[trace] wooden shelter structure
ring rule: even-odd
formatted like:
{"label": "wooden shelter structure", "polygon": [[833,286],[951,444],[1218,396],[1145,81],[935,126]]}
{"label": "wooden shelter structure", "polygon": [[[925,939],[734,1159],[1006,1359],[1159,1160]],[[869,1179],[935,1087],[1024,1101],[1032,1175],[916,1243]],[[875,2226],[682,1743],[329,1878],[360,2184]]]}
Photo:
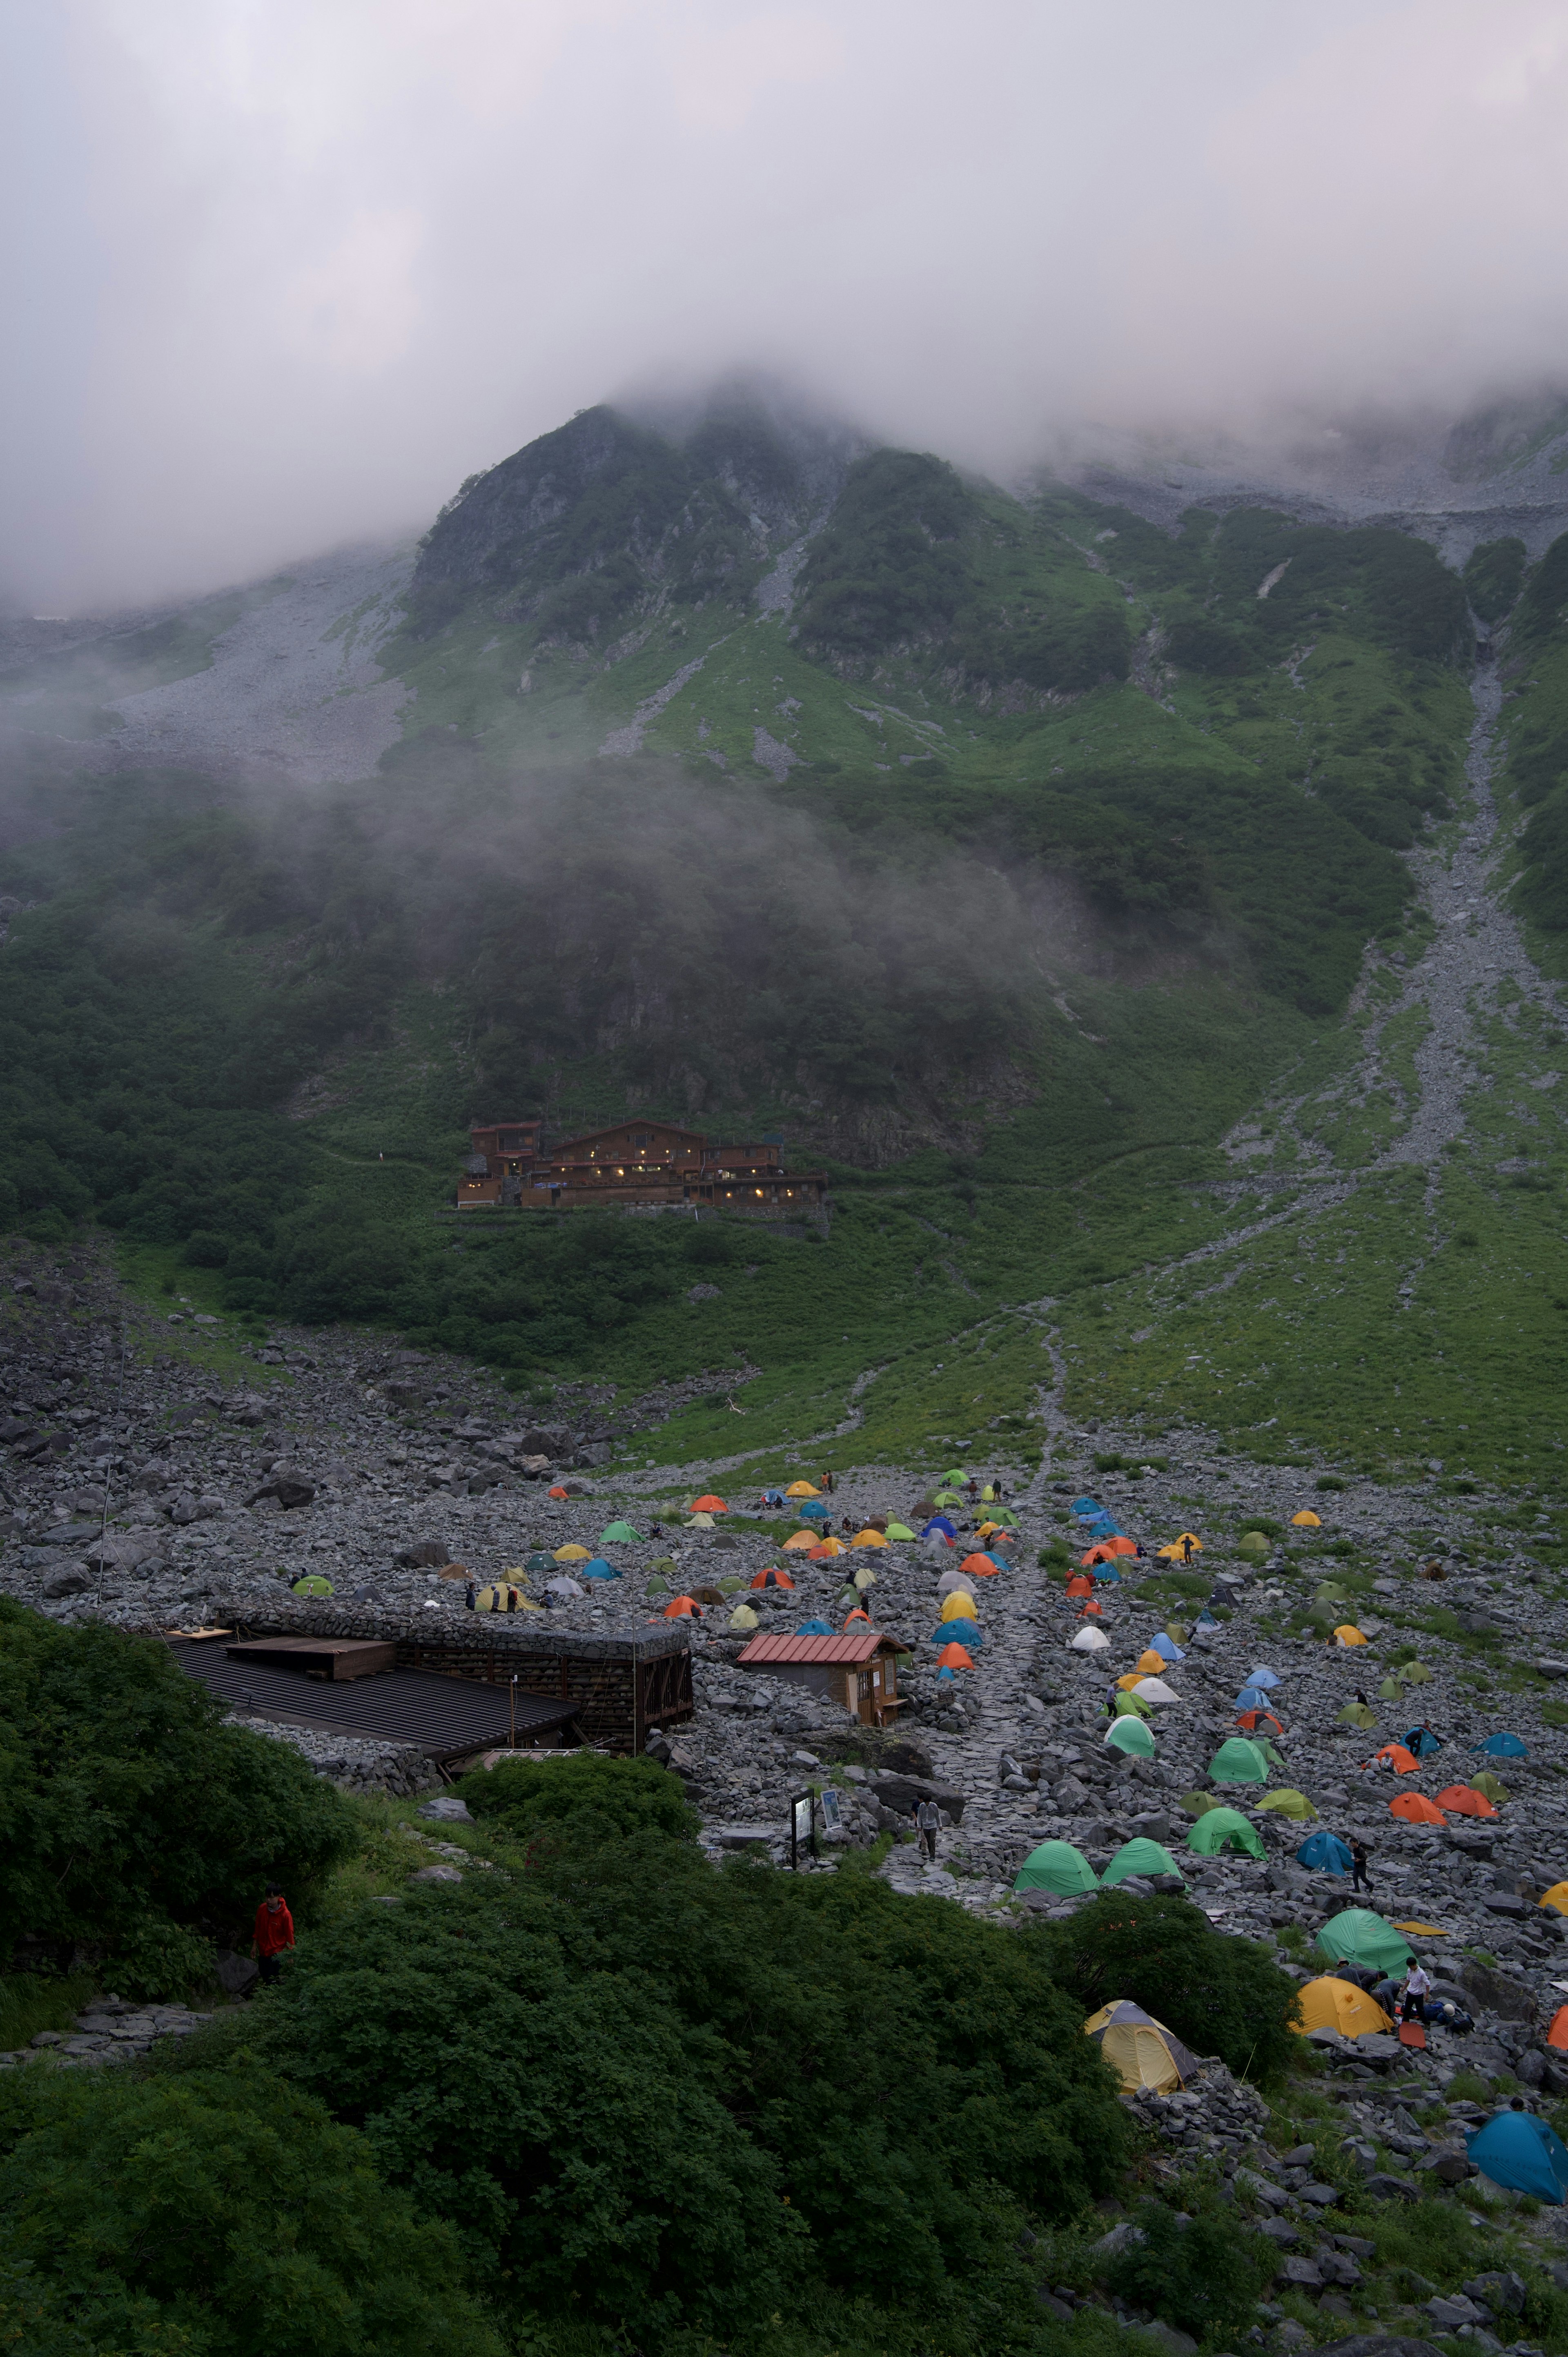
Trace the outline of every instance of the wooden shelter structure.
{"label": "wooden shelter structure", "polygon": [[538,1122],[477,1125],[470,1130],[471,1151],[456,1190],[457,1210],[722,1209],[771,1218],[820,1212],[826,1200],[825,1173],[785,1171],[781,1135],[727,1145],[712,1142],[705,1133],[641,1119],[563,1141],[547,1154],[542,1148]]}
{"label": "wooden shelter structure", "polygon": [[827,1635],[758,1635],[737,1656],[740,1668],[765,1671],[844,1708],[862,1722],[881,1727],[894,1720],[904,1705],[897,1691],[897,1659],[909,1650],[889,1636],[868,1629],[855,1628]]}

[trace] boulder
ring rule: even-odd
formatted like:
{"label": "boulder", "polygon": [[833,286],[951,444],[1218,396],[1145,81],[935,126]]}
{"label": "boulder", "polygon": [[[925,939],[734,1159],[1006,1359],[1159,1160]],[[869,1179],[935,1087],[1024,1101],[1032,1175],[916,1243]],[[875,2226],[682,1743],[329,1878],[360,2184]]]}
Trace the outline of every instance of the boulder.
{"label": "boulder", "polygon": [[424,1803],[415,1813],[421,1818],[430,1822],[472,1824],[474,1820],[467,1803],[456,1795],[443,1794]]}
{"label": "boulder", "polygon": [[230,1996],[244,1996],[259,1980],[259,1967],[254,1960],[230,1950],[219,1950],[215,1957],[214,1968],[220,1986]]}
{"label": "boulder", "polygon": [[409,1878],[410,1883],[421,1885],[443,1885],[460,1884],[463,1878],[460,1871],[452,1866],[434,1865],[418,1870]]}
{"label": "boulder", "polygon": [[521,1435],[519,1443],[519,1453],[528,1456],[540,1456],[549,1460],[566,1456],[572,1448],[572,1436],[567,1426],[531,1426]]}
{"label": "boulder", "polygon": [[1534,2022],[1536,2002],[1529,1989],[1511,1976],[1493,1970],[1470,1956],[1455,1961],[1452,1974],[1472,1999],[1506,2020]]}
{"label": "boulder", "polygon": [[45,1583],[43,1593],[46,1598],[57,1600],[91,1591],[91,1582],[85,1570],[73,1566],[58,1573]]}
{"label": "boulder", "polygon": [[450,1550],[441,1542],[428,1540],[415,1543],[401,1551],[394,1557],[395,1564],[402,1568],[438,1568],[446,1565],[450,1558]]}
{"label": "boulder", "polygon": [[873,1789],[878,1801],[906,1820],[918,1801],[931,1800],[946,1812],[955,1825],[961,1824],[966,1796],[950,1788],[911,1775],[884,1774],[874,1779]]}

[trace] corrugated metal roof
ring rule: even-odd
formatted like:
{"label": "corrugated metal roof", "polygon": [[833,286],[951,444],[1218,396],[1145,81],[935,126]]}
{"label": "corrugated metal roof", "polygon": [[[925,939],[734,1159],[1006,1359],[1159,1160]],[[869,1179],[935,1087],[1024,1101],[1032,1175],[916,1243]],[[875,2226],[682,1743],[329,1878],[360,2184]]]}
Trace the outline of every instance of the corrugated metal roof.
{"label": "corrugated metal roof", "polygon": [[510,1681],[492,1684],[431,1672],[393,1670],[342,1684],[318,1682],[297,1671],[231,1657],[223,1641],[174,1641],[169,1649],[181,1668],[222,1698],[243,1707],[247,1695],[253,1714],[337,1735],[383,1739],[415,1746],[438,1762],[508,1743],[513,1723],[520,1741],[530,1742],[575,1720],[577,1705],[517,1691],[514,1719]]}
{"label": "corrugated metal roof", "polygon": [[870,1659],[882,1649],[899,1650],[895,1640],[880,1632],[859,1631],[823,1635],[804,1636],[760,1635],[751,1641],[738,1657],[740,1664],[779,1663],[800,1663],[857,1664]]}

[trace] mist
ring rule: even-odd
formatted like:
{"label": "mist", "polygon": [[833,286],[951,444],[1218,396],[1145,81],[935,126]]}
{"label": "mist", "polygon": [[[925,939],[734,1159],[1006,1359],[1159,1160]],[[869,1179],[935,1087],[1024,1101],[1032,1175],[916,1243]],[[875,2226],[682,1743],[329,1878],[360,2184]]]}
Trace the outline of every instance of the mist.
{"label": "mist", "polygon": [[869,430],[1004,476],[1096,433],[1309,441],[1330,418],[1430,421],[1564,373],[1568,296],[1558,252],[1567,179],[1568,12],[1558,0],[1516,0],[1506,11],[1323,0],[1311,9],[1257,9],[1253,0],[998,1],[966,14],[926,0],[859,0],[853,9],[739,0],[64,0],[53,10],[10,11],[0,41],[12,118],[0,157],[10,235],[1,269],[12,337],[0,412],[0,594],[40,613],[137,602],[251,577],[324,547],[418,532],[460,479],[597,400],[750,368],[778,372]]}

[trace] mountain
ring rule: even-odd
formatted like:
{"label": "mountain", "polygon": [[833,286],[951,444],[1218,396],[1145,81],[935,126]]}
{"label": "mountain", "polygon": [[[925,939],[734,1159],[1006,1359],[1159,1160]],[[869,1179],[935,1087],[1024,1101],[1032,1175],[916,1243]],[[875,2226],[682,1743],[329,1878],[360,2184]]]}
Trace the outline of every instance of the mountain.
{"label": "mountain", "polygon": [[[97,1216],[151,1284],[175,1269],[235,1316],[369,1319],[488,1361],[536,1397],[564,1374],[629,1387],[718,1372],[725,1386],[666,1436],[692,1457],[714,1446],[738,1370],[757,1445],[860,1419],[856,1446],[906,1458],[931,1435],[1027,1452],[1042,1412],[1149,1425],[1196,1415],[1256,1454],[1307,1447],[1388,1466],[1551,1463],[1562,1370],[1557,973],[1568,924],[1568,580],[1551,407],[1450,434],[1449,505],[1380,510],[1267,473],[1191,493],[1199,468],[1045,475],[1005,488],[736,386],[685,415],[590,409],[462,487],[414,551],[349,550],[184,611],[14,646],[0,692],[5,1218],[46,1240]],[[829,1166],[836,1207],[828,1241],[593,1218],[452,1234],[437,1222],[474,1119],[536,1116],[557,1137],[639,1111],[734,1135],[782,1132],[790,1160]]]}

